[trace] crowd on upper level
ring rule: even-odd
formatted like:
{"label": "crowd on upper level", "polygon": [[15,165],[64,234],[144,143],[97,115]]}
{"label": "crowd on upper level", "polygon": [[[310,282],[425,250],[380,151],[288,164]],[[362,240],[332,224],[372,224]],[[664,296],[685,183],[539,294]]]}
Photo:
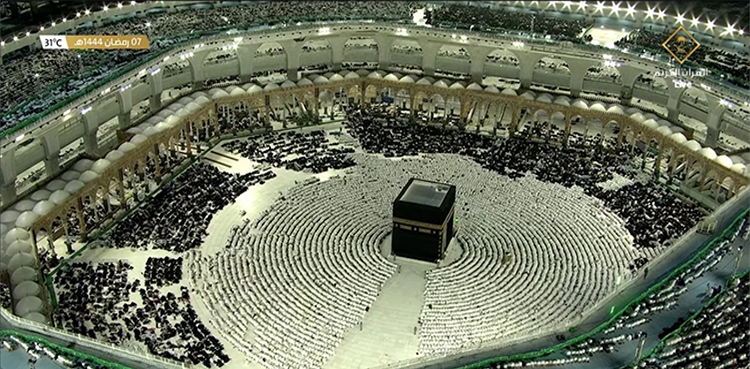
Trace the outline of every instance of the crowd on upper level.
{"label": "crowd on upper level", "polygon": [[549,16],[531,14],[456,3],[452,3],[449,5],[434,9],[428,17],[428,23],[438,26],[443,25],[461,26],[463,28],[471,28],[476,31],[493,32],[518,32],[529,34],[549,35],[558,40],[574,41],[578,42],[587,40],[582,34],[585,29],[591,25],[591,21],[585,20],[566,20]]}
{"label": "crowd on upper level", "polygon": [[[689,58],[687,62],[698,61],[703,65],[714,70],[733,83],[744,88],[749,88],[748,81],[748,76],[750,76],[750,55],[745,51],[739,50],[731,52],[709,46],[702,43]],[[656,52],[660,53],[664,52],[661,44],[670,36],[672,31],[656,32],[645,29],[641,29],[633,32],[615,42],[615,46],[631,51],[644,52]]]}

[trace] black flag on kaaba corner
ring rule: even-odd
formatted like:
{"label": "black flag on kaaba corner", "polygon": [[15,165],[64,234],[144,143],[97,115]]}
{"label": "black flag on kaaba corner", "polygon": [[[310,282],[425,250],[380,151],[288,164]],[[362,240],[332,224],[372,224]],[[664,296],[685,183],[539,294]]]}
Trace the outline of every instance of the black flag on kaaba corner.
{"label": "black flag on kaaba corner", "polygon": [[393,223],[392,252],[398,256],[432,262],[437,262],[443,258],[446,249],[452,237],[453,228],[454,206],[456,191],[456,186],[412,178],[401,191],[393,204]]}

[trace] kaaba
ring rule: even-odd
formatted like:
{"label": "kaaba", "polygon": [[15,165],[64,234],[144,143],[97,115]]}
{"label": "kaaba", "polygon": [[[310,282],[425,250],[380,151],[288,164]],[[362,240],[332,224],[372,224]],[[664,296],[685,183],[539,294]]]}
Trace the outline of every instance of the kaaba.
{"label": "kaaba", "polygon": [[412,178],[401,191],[393,204],[393,219],[392,252],[398,256],[430,262],[438,262],[443,257],[452,237],[456,187],[452,185]]}

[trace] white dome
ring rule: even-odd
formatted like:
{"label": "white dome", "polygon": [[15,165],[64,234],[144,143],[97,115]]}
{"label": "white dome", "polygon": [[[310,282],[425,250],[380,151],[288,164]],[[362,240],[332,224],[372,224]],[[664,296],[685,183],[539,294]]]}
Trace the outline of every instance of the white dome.
{"label": "white dome", "polygon": [[15,255],[19,253],[33,253],[33,248],[32,244],[26,241],[22,240],[18,240],[10,243],[7,251],[8,259],[12,258]]}
{"label": "white dome", "polygon": [[[192,99],[196,99],[200,97],[208,97],[208,95],[206,92],[202,91],[198,91],[191,94],[190,96]],[[178,101],[178,103],[183,104],[187,104],[179,101]]]}
{"label": "white dome", "polygon": [[630,114],[630,118],[635,120],[639,122],[643,122],[646,120],[643,114],[639,112],[631,115]]}
{"label": "white dome", "polygon": [[179,103],[173,103],[169,105],[168,108],[172,110],[172,111],[176,111],[183,107],[184,107],[184,105]]}
{"label": "white dome", "polygon": [[681,133],[674,133],[670,136],[672,140],[673,140],[679,144],[685,143],[687,140],[687,138]]}
{"label": "white dome", "polygon": [[272,91],[277,90],[280,88],[279,85],[278,85],[274,83],[269,83],[264,87],[264,91]]}
{"label": "white dome", "polygon": [[45,326],[48,322],[47,318],[42,314],[38,312],[32,312],[23,316],[23,319],[41,324],[45,324]]}
{"label": "white dome", "polygon": [[8,269],[12,274],[16,270],[23,266],[32,267],[35,265],[35,259],[30,253],[20,252],[11,257],[10,261],[8,263]]}
{"label": "white dome", "polygon": [[72,169],[79,172],[83,172],[90,169],[93,164],[93,161],[88,159],[82,159],[78,161],[73,165]]}
{"label": "white dome", "polygon": [[300,87],[304,86],[308,86],[313,84],[313,82],[307,78],[302,78],[297,82],[297,86],[301,86]]}
{"label": "white dome", "polygon": [[577,99],[570,105],[577,108],[588,110],[589,108],[587,101],[581,99]]}
{"label": "white dome", "polygon": [[287,80],[283,82],[280,87],[283,89],[292,88],[297,87],[297,85],[293,82],[289,80]]}
{"label": "white dome", "polygon": [[82,183],[87,183],[91,182],[96,179],[99,175],[98,173],[92,170],[82,173],[79,179]]}
{"label": "white dome", "polygon": [[566,97],[562,96],[560,96],[554,100],[554,104],[560,105],[563,106],[570,106],[570,99]]}
{"label": "white dome", "polygon": [[[398,82],[411,84],[416,83],[416,82],[413,77],[409,76],[403,76]],[[481,90],[481,87],[480,88]]]}
{"label": "white dome", "polygon": [[44,187],[49,191],[52,192],[63,189],[65,185],[67,182],[63,180],[56,179],[51,181]]}
{"label": "white dome", "polygon": [[133,143],[129,142],[125,142],[119,146],[118,151],[125,153],[129,152],[136,148],[136,147]]}
{"label": "white dome", "polygon": [[113,162],[120,159],[121,158],[125,155],[124,153],[118,150],[112,150],[114,151],[110,151],[105,157],[108,161]]}
{"label": "white dome", "polygon": [[661,126],[657,128],[657,132],[665,136],[671,136],[672,132],[669,127],[663,126]]}
{"label": "white dome", "polygon": [[726,168],[731,168],[733,164],[731,159],[727,156],[725,155],[721,155],[716,158],[715,161]]}
{"label": "white dome", "polygon": [[[21,300],[25,297],[30,296],[37,296],[41,293],[41,288],[36,282],[32,281],[25,281],[16,286],[13,291],[13,299],[17,301]],[[28,255],[27,253],[23,255]]]}
{"label": "white dome", "polygon": [[443,80],[440,80],[436,82],[432,85],[434,86],[442,88],[447,88],[449,87],[447,83]]}
{"label": "white dome", "polygon": [[609,113],[623,115],[625,114],[622,108],[622,107],[615,105],[611,106],[607,109],[608,114]]}
{"label": "white dome", "polygon": [[389,74],[382,78],[387,81],[397,82],[399,81],[399,77],[398,77],[392,73]]}
{"label": "white dome", "polygon": [[642,123],[648,127],[653,129],[657,129],[659,126],[657,122],[653,119],[648,119]]}
{"label": "white dome", "polygon": [[0,214],[0,223],[15,223],[15,221],[18,217],[20,214],[20,212],[13,210],[7,210],[1,213]]}
{"label": "white dome", "polygon": [[179,100],[178,99],[178,103],[185,105],[186,105],[191,102],[196,98],[194,97],[184,97]]}
{"label": "white dome", "polygon": [[[496,87],[494,85],[490,85],[484,89],[485,92],[494,93],[500,93],[500,90]],[[514,90],[513,93],[515,93]],[[511,89],[510,91],[512,91]]]}
{"label": "white dome", "polygon": [[713,149],[709,147],[702,148],[699,152],[702,156],[710,160],[713,160],[717,158],[717,155]]}
{"label": "white dome", "polygon": [[169,129],[170,127],[170,126],[163,122],[161,122],[154,126],[154,129],[158,132],[163,132]]}
{"label": "white dome", "polygon": [[552,101],[551,96],[548,94],[542,94],[536,98],[536,102],[537,101],[545,103],[551,103]]}
{"label": "white dome", "polygon": [[551,118],[554,120],[562,121],[565,120],[565,116],[563,113],[559,112],[555,112],[552,116]]}
{"label": "white dome", "polygon": [[456,82],[449,86],[450,89],[465,89],[464,85],[459,82]]}
{"label": "white dome", "polygon": [[[187,104],[184,109],[185,109],[190,113],[200,110],[201,107],[202,106],[194,102],[190,102],[192,103]],[[221,96],[217,96],[220,97],[228,95],[227,93],[222,90],[220,90],[220,91],[213,95],[212,98],[217,98],[216,94],[217,95],[223,95]]]}
{"label": "white dome", "polygon": [[151,137],[157,134],[159,132],[153,127],[149,127],[142,132],[142,134],[146,136]]}
{"label": "white dome", "polygon": [[378,79],[382,79],[382,74],[376,71],[373,71],[366,76],[369,78]]}
{"label": "white dome", "polygon": [[336,73],[329,77],[329,81],[333,82],[337,81],[341,81],[344,80],[344,77],[337,73]]}
{"label": "white dome", "polygon": [[235,85],[231,85],[229,86],[225,86],[223,90],[230,94],[234,91],[238,89],[240,89],[241,88]]}
{"label": "white dome", "polygon": [[737,173],[743,174],[746,170],[747,169],[746,165],[741,163],[736,163],[738,164],[733,164],[729,169]]}
{"label": "white dome", "polygon": [[514,96],[518,96],[516,91],[512,89],[506,88],[502,90],[501,94],[506,95]]}
{"label": "white dome", "polygon": [[98,159],[94,164],[91,169],[94,172],[100,174],[104,173],[104,172],[107,168],[111,166],[111,162],[109,160],[105,159]]}
{"label": "white dome", "polygon": [[11,285],[14,287],[21,283],[25,281],[36,281],[38,277],[37,271],[30,267],[21,267],[12,273],[11,278]]}
{"label": "white dome", "polygon": [[31,200],[26,199],[17,202],[14,207],[14,209],[20,212],[23,212],[32,210],[33,208],[36,204],[37,203]]}
{"label": "white dome", "polygon": [[[206,104],[211,102],[211,101],[208,97],[204,96],[199,96],[201,97],[196,98],[192,103],[201,107]],[[188,106],[190,105],[189,103]]]}
{"label": "white dome", "polygon": [[30,313],[37,312],[41,313],[44,308],[42,300],[38,297],[34,296],[27,296],[21,300],[16,304],[14,312],[21,317]]}
{"label": "white dome", "polygon": [[536,99],[536,95],[534,92],[530,91],[526,91],[521,95],[520,96],[525,99],[528,100],[534,100]]}
{"label": "white dome", "polygon": [[153,117],[146,121],[146,123],[153,124],[155,124],[159,122],[159,118],[165,118],[174,113],[176,111],[167,108],[160,111],[155,115],[156,119]]}
{"label": "white dome", "polygon": [[632,115],[632,114],[641,113],[641,110],[639,108],[635,107],[630,107],[626,109],[626,113]]}
{"label": "white dome", "polygon": [[329,79],[323,76],[317,76],[313,81],[314,84],[322,84],[329,83]]}
{"label": "white dome", "polygon": [[51,194],[51,192],[43,189],[35,191],[30,197],[32,201],[38,201],[47,200]]}
{"label": "white dome", "polygon": [[20,214],[15,223],[15,226],[18,227],[27,229],[31,227],[35,221],[39,218],[39,215],[31,211],[26,211]]}
{"label": "white dome", "polygon": [[432,85],[433,81],[425,77],[423,77],[416,81],[416,84],[419,85],[424,85],[428,86]]}
{"label": "white dome", "polygon": [[62,174],[60,177],[62,180],[68,182],[72,180],[76,180],[80,175],[81,172],[70,170]]}
{"label": "white dome", "polygon": [[153,124],[147,123],[143,123],[137,126],[142,132],[142,131],[153,126]]}
{"label": "white dome", "polygon": [[246,91],[250,94],[261,92],[263,92],[263,90],[260,86],[253,84],[249,87],[248,87]]}
{"label": "white dome", "polygon": [[684,143],[685,146],[692,151],[697,151],[701,149],[701,145],[696,141],[694,140],[690,140]]}
{"label": "white dome", "polygon": [[64,191],[74,194],[81,190],[85,185],[86,184],[79,180],[74,180],[72,181],[71,181],[65,186]]}
{"label": "white dome", "polygon": [[370,73],[370,71],[365,69],[359,69],[355,71],[359,76],[364,77],[368,76]]}
{"label": "white dome", "polygon": [[33,212],[38,215],[42,216],[48,213],[53,210],[56,206],[56,204],[50,201],[46,200],[42,201],[41,201],[34,207]]}
{"label": "white dome", "polygon": [[30,235],[29,232],[21,228],[14,228],[10,230],[5,235],[4,241],[8,244],[11,244],[19,239],[21,241],[30,239]]}
{"label": "white dome", "polygon": [[66,199],[70,197],[71,195],[70,193],[64,190],[58,190],[51,194],[49,201],[50,201],[58,205],[63,203]]}
{"label": "white dome", "polygon": [[[141,134],[137,134],[130,139],[130,142],[136,145],[140,144],[148,140],[148,137],[145,135]],[[120,148],[121,152],[122,150],[122,145]]]}
{"label": "white dome", "polygon": [[467,88],[468,90],[481,91],[484,89],[478,84],[476,83],[472,83],[467,86]]}
{"label": "white dome", "polygon": [[176,125],[176,124],[180,122],[180,118],[174,115],[169,117],[163,122],[169,127],[172,127]]}
{"label": "white dome", "polygon": [[349,72],[343,77],[348,80],[351,79],[356,79],[361,77],[357,74],[358,73],[353,72]]}
{"label": "white dome", "polygon": [[212,95],[219,92],[220,91],[224,91],[223,89],[216,87],[209,89],[207,93],[209,94],[207,95]]}
{"label": "white dome", "polygon": [[[212,94],[211,95],[211,99],[216,99],[228,96],[230,95],[225,91],[223,90],[218,90],[220,91],[217,91]],[[190,104],[189,104],[185,106],[187,107],[185,108],[190,108]]]}
{"label": "white dome", "polygon": [[590,108],[590,109],[596,111],[605,112],[606,110],[606,109],[602,103],[599,102],[593,103]]}

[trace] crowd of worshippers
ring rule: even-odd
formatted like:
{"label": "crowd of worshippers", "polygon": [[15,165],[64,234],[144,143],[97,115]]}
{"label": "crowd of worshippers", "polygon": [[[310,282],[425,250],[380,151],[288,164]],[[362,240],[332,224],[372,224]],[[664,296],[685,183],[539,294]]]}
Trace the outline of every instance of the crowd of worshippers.
{"label": "crowd of worshippers", "polygon": [[[161,293],[158,286],[169,284],[165,281],[154,280],[154,275],[142,285],[140,278],[128,283],[128,272],[134,268],[128,262],[121,260],[116,262],[100,262],[95,265],[88,262],[76,262],[63,267],[55,277],[55,286],[58,293],[59,310],[57,318],[66,330],[109,343],[131,347],[133,340],[144,344],[150,353],[185,363],[223,366],[229,359],[220,343],[201,322],[191,304],[188,289],[181,285],[179,295],[172,292]],[[140,304],[130,295],[138,293]]]}
{"label": "crowd of worshippers", "polygon": [[580,37],[584,30],[593,24],[591,20],[581,19],[563,19],[558,17],[516,12],[500,9],[492,9],[486,6],[477,6],[458,3],[452,3],[448,5],[439,7],[426,14],[428,24],[437,26],[446,25],[458,26],[463,28],[486,32],[509,32],[514,31],[529,34],[534,33],[542,35],[549,35],[555,39],[578,42],[583,41],[589,41],[591,36],[584,38]]}
{"label": "crowd of worshippers", "polygon": [[153,284],[159,287],[172,284],[179,283],[182,278],[182,265],[183,261],[182,257],[175,258],[165,257],[149,257],[147,260],[144,273],[144,277],[147,283]]}
{"label": "crowd of worshippers", "polygon": [[10,291],[9,286],[2,282],[0,282],[0,307],[6,309],[10,309],[12,306],[12,300]]}
{"label": "crowd of worshippers", "polygon": [[203,163],[196,163],[174,180],[164,185],[161,191],[151,198],[129,216],[118,224],[113,230],[106,234],[103,240],[106,246],[118,248],[135,248],[146,249],[150,247],[177,252],[183,252],[200,246],[207,233],[207,228],[214,214],[227,205],[234,202],[236,198],[254,184],[262,183],[276,175],[272,172],[261,173],[256,171],[241,175],[224,172],[209,164]]}
{"label": "crowd of worshippers", "polygon": [[729,289],[684,326],[682,333],[669,339],[665,348],[646,360],[645,369],[667,368],[715,368],[742,369],[750,367],[750,340],[748,336],[750,329],[750,274],[745,274],[734,284],[730,284]]}
{"label": "crowd of worshippers", "polygon": [[[727,75],[731,81],[741,87],[750,88],[750,82],[747,77],[750,76],[750,54],[742,49],[731,51],[732,52],[716,48],[706,44],[701,44],[691,55],[689,61],[699,61],[707,67],[718,71],[723,74]],[[661,45],[671,34],[674,31],[668,28],[662,32],[656,32],[646,29],[641,29],[635,32],[630,33],[615,42],[616,47],[625,48],[637,52],[665,52]]]}
{"label": "crowd of worshippers", "polygon": [[317,130],[309,132],[301,132],[289,131],[282,133],[272,133],[250,138],[228,142],[221,146],[225,149],[240,155],[250,160],[291,170],[315,173],[321,173],[333,169],[342,169],[350,167],[356,164],[349,154],[355,151],[350,147],[339,147],[339,142],[329,142],[324,130]]}
{"label": "crowd of worshippers", "polygon": [[[0,131],[8,129],[11,125],[43,112],[79,92],[104,80],[129,64],[161,52],[173,46],[201,36],[206,33],[220,33],[222,28],[281,23],[319,18],[332,20],[361,19],[411,20],[414,11],[423,6],[413,2],[391,2],[355,1],[349,2],[320,1],[316,2],[258,2],[233,6],[224,6],[208,9],[188,9],[176,12],[142,12],[138,16],[110,18],[93,26],[78,27],[75,32],[82,34],[116,35],[131,34],[150,35],[152,39],[148,50],[112,50],[105,53],[89,50],[82,52],[54,51],[42,51],[23,48],[3,55],[3,66],[0,70],[0,111],[5,112],[0,119]],[[33,101],[21,107],[17,111],[7,112],[36,95]],[[27,30],[34,32],[39,31],[36,25]],[[74,13],[67,18],[73,19]]]}
{"label": "crowd of worshippers", "polygon": [[518,178],[529,172],[542,181],[559,184],[566,187],[579,186],[587,194],[601,199],[606,207],[626,221],[626,227],[634,238],[635,247],[657,247],[679,237],[698,222],[706,214],[696,205],[685,202],[656,183],[636,183],[609,190],[605,190],[596,184],[611,180],[615,174],[630,177],[637,175],[637,165],[626,149],[606,149],[600,145],[593,149],[570,146],[566,147],[531,141],[520,138],[501,139],[466,131],[411,123],[408,116],[401,114],[391,114],[386,105],[374,105],[365,109],[350,107],[347,112],[347,132],[358,139],[363,149],[371,153],[383,154],[387,157],[411,156],[420,153],[451,153],[469,156],[484,167],[513,178]]}

